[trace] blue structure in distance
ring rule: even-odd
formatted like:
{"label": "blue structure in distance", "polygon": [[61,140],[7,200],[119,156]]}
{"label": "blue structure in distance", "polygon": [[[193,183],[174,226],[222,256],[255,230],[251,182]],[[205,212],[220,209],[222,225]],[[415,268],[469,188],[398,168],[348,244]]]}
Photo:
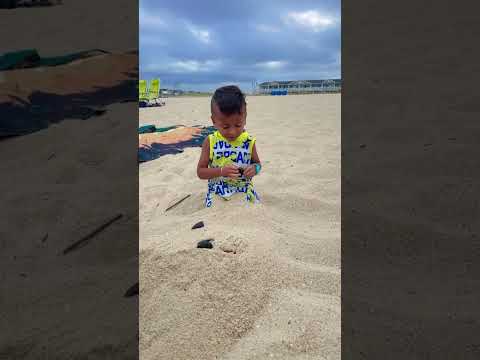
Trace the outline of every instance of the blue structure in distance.
{"label": "blue structure in distance", "polygon": [[272,90],[271,93],[272,96],[278,95],[279,96],[286,95],[288,94],[288,90],[283,90],[284,89],[280,90]]}

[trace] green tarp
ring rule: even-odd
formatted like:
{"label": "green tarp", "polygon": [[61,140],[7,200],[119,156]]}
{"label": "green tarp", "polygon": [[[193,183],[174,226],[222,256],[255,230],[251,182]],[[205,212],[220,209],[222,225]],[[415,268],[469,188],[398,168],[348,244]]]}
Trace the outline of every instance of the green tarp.
{"label": "green tarp", "polygon": [[24,68],[48,66],[54,66],[66,64],[78,59],[84,58],[107,53],[109,52],[98,49],[89,50],[55,57],[47,57],[41,58],[36,49],[27,49],[24,50],[6,53],[0,57],[0,71],[10,70]]}
{"label": "green tarp", "polygon": [[145,125],[138,128],[138,133],[140,134],[158,132],[164,132],[173,129],[177,128],[179,126],[170,126],[161,128],[157,128],[153,125]]}

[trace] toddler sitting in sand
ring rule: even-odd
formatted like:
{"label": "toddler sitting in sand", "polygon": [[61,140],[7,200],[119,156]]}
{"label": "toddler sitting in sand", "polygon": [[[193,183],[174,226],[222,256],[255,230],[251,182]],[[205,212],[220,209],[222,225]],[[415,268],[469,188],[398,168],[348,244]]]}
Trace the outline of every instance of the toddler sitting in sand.
{"label": "toddler sitting in sand", "polygon": [[206,138],[203,143],[200,157],[197,168],[197,174],[200,179],[208,179],[208,190],[205,201],[206,207],[212,207],[213,195],[217,195],[226,200],[236,193],[245,193],[246,200],[250,202],[257,202],[259,198],[253,187],[252,178],[260,172],[261,166],[259,157],[256,148],[255,139],[244,130],[247,114],[245,96],[237,86],[225,86],[216,90],[211,101],[211,119],[217,130]]}

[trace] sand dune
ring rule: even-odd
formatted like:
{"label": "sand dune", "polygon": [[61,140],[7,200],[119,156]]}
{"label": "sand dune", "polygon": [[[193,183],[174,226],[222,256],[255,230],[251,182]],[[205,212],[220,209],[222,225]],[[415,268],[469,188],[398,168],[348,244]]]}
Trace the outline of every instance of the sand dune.
{"label": "sand dune", "polygon": [[[169,155],[140,165],[140,353],[141,359],[340,359],[340,95],[302,95],[281,97],[248,97],[247,129],[257,137],[258,150],[263,164],[263,171],[254,181],[262,200],[260,205],[251,205],[236,197],[227,203],[217,199],[212,210],[202,207],[207,184],[195,176],[200,148],[187,148],[183,154]],[[209,125],[209,98],[169,98],[165,107],[140,109],[140,124],[169,125]],[[214,238],[214,249],[195,249],[197,240]],[[192,195],[167,213],[167,207],[187,194]],[[205,228],[191,230],[192,224],[204,220]]]}

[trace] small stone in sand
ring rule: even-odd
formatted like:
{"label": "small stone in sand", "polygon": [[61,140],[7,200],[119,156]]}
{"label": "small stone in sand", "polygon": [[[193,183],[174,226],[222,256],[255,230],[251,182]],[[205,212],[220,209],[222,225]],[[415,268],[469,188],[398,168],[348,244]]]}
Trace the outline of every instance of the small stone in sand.
{"label": "small stone in sand", "polygon": [[205,222],[201,221],[199,222],[198,222],[194,225],[193,225],[192,229],[195,229],[204,227],[204,223]]}
{"label": "small stone in sand", "polygon": [[205,239],[207,240],[202,240],[197,243],[197,248],[203,248],[212,249],[213,247],[212,241],[215,241],[212,239]]}
{"label": "small stone in sand", "polygon": [[124,297],[131,297],[139,294],[139,283],[137,282],[128,289],[124,295]]}

